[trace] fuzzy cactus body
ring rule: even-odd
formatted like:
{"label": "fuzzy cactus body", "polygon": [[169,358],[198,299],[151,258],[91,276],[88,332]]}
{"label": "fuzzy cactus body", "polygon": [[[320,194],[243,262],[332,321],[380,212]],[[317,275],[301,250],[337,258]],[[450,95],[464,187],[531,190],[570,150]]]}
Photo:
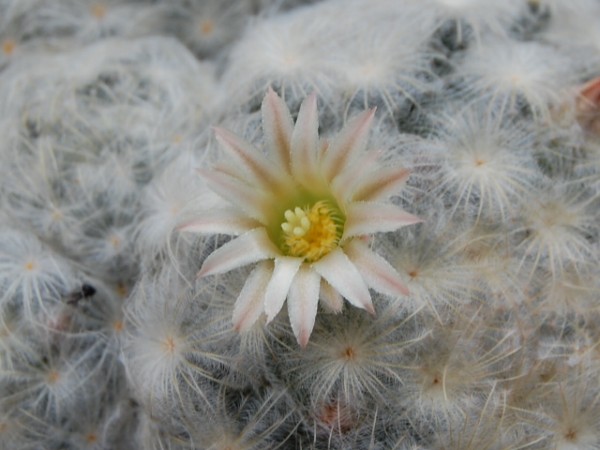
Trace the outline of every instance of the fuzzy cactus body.
{"label": "fuzzy cactus body", "polygon": [[600,3],[596,0],[206,0],[0,0],[0,335],[0,450],[288,450],[387,450],[600,449]]}

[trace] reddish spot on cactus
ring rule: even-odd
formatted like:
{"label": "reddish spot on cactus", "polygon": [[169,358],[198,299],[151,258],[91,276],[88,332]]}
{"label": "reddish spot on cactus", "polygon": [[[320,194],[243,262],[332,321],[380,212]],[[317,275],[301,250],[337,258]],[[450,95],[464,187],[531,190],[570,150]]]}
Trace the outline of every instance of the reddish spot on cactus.
{"label": "reddish spot on cactus", "polygon": [[320,424],[328,429],[334,429],[342,433],[346,433],[354,428],[356,424],[356,419],[349,406],[337,400],[323,406],[319,411],[317,418]]}
{"label": "reddish spot on cactus", "polygon": [[352,346],[348,346],[343,350],[342,355],[345,359],[351,361],[351,360],[355,360],[357,355],[355,350]]}
{"label": "reddish spot on cactus", "polygon": [[92,14],[96,19],[100,20],[104,19],[107,13],[107,9],[106,5],[102,4],[93,4],[90,9]]}
{"label": "reddish spot on cactus", "polygon": [[200,30],[203,35],[207,36],[213,34],[215,27],[215,26],[214,22],[208,19],[201,21],[200,26]]}
{"label": "reddish spot on cactus", "polygon": [[600,135],[600,76],[590,81],[581,88],[576,106],[577,110],[577,120],[584,129],[593,134]]}
{"label": "reddish spot on cactus", "polygon": [[49,372],[47,378],[49,384],[54,384],[60,379],[60,375],[58,371],[54,370],[53,370]]}
{"label": "reddish spot on cactus", "polygon": [[119,282],[116,287],[116,292],[118,296],[122,299],[126,298],[129,294],[129,290],[126,284],[122,282]]}
{"label": "reddish spot on cactus", "polygon": [[577,430],[572,427],[571,427],[569,428],[568,428],[564,436],[566,441],[575,442],[577,438]]}
{"label": "reddish spot on cactus", "polygon": [[166,338],[163,344],[165,348],[165,350],[169,353],[174,353],[175,351],[176,345],[175,341],[173,337],[170,336]]}
{"label": "reddish spot on cactus", "polygon": [[16,48],[16,42],[12,39],[6,39],[6,40],[2,42],[2,52],[7,56],[9,56],[13,54]]}

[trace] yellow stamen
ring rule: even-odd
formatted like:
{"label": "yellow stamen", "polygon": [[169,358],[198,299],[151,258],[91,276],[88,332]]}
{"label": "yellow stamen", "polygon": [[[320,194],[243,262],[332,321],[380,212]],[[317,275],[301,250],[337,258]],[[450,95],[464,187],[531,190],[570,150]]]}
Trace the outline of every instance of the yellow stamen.
{"label": "yellow stamen", "polygon": [[282,246],[285,253],[289,256],[302,257],[310,263],[318,260],[336,248],[343,232],[343,222],[338,211],[327,201],[319,201],[311,207],[302,208],[298,207],[286,210],[284,214],[286,220],[280,225],[283,232]]}

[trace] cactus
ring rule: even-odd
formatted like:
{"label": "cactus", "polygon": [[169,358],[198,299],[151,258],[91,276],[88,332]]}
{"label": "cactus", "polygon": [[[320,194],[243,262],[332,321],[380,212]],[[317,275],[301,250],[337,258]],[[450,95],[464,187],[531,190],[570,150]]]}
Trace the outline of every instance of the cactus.
{"label": "cactus", "polygon": [[0,0],[0,383],[0,449],[138,449],[142,450],[385,449],[409,450],[522,449],[588,450],[600,448],[600,126],[600,5],[597,0],[310,0],[99,0]]}

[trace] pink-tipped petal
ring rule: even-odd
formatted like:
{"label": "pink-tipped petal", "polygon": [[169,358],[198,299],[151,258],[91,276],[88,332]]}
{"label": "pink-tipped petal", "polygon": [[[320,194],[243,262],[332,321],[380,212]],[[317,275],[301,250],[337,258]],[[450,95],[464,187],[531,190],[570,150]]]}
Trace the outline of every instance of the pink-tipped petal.
{"label": "pink-tipped petal", "polygon": [[375,176],[368,176],[359,183],[353,196],[353,200],[360,200],[375,201],[382,200],[399,191],[400,187],[404,184],[410,175],[410,171],[403,168],[391,167],[378,170]]}
{"label": "pink-tipped petal", "polygon": [[277,248],[273,245],[264,228],[261,227],[247,232],[217,249],[206,258],[198,275],[200,277],[227,272],[233,269],[265,259],[274,258],[278,253]]}
{"label": "pink-tipped petal", "polygon": [[313,269],[318,273],[334,288],[354,306],[367,310],[369,313],[374,314],[374,309],[368,289],[359,271],[339,247],[338,248],[333,251],[312,265]]}
{"label": "pink-tipped petal", "polygon": [[309,267],[303,265],[298,272],[290,288],[288,302],[288,310],[290,322],[295,336],[299,344],[302,348],[306,347],[313,329],[316,317],[319,297],[320,275],[315,272]]}
{"label": "pink-tipped petal", "polygon": [[600,77],[597,77],[584,85],[581,89],[576,104],[576,116],[577,120],[583,129],[592,134],[600,135]]}
{"label": "pink-tipped petal", "polygon": [[218,209],[204,212],[201,217],[197,218],[192,221],[178,227],[178,230],[184,232],[191,232],[203,234],[225,234],[236,235],[258,227],[259,223],[245,214],[235,209]]}
{"label": "pink-tipped petal", "polygon": [[344,171],[356,155],[364,150],[366,145],[369,130],[375,113],[375,108],[364,112],[349,122],[340,133],[330,144],[324,154],[323,160],[324,174],[328,180],[333,180],[336,176]]}
{"label": "pink-tipped petal", "polygon": [[596,77],[598,78],[593,79],[588,82],[581,88],[580,92],[580,96],[587,102],[597,108],[600,107],[600,77]]}
{"label": "pink-tipped petal", "polygon": [[391,204],[384,204],[372,202],[356,202],[350,204],[348,209],[343,238],[371,234],[379,232],[385,232],[394,231],[403,226],[415,224],[423,221],[417,217],[408,213],[396,206]]}
{"label": "pink-tipped petal", "polygon": [[270,261],[263,261],[256,266],[246,281],[237,299],[234,307],[232,320],[235,331],[242,332],[249,330],[258,319],[263,312],[264,308],[264,292],[273,272],[273,263]]}
{"label": "pink-tipped petal", "polygon": [[293,176],[298,180],[302,180],[309,184],[313,184],[316,173],[318,146],[318,115],[316,94],[314,93],[303,101],[299,111],[298,116],[293,132],[291,140],[291,167]]}
{"label": "pink-tipped petal", "polygon": [[266,148],[274,162],[285,172],[289,174],[290,166],[290,146],[293,129],[293,121],[289,109],[283,100],[270,87],[261,105],[263,130]]}
{"label": "pink-tipped petal", "polygon": [[336,314],[340,313],[343,309],[343,298],[327,281],[323,280],[321,284],[320,294],[320,298],[324,307],[328,309],[332,313]]}
{"label": "pink-tipped petal", "polygon": [[332,190],[336,198],[342,199],[347,202],[353,200],[354,194],[356,190],[360,185],[363,178],[372,178],[372,172],[374,169],[379,170],[377,162],[381,152],[378,150],[371,150],[363,156],[356,158],[354,162],[347,167],[345,171],[337,175],[331,182]]}
{"label": "pink-tipped petal", "polygon": [[271,322],[281,310],[289,291],[291,284],[299,269],[303,261],[303,258],[287,257],[279,257],[275,259],[275,267],[270,281],[266,289],[264,299],[264,310],[267,316],[267,323]]}
{"label": "pink-tipped petal", "polygon": [[352,262],[358,269],[365,280],[370,287],[379,292],[392,296],[409,295],[409,291],[397,271],[384,259],[370,250],[367,244],[358,239],[354,239],[343,248]]}
{"label": "pink-tipped petal", "polygon": [[257,220],[261,223],[266,224],[268,220],[265,211],[266,199],[269,195],[262,190],[253,187],[225,173],[214,168],[211,170],[200,170],[198,171],[204,179],[208,181],[210,188],[221,197],[243,210],[251,217]]}
{"label": "pink-tipped petal", "polygon": [[267,159],[253,146],[233,133],[227,130],[215,127],[214,131],[217,139],[227,154],[233,161],[236,164],[243,166],[247,171],[252,183],[256,184],[264,188],[276,188],[282,182],[281,171]]}

